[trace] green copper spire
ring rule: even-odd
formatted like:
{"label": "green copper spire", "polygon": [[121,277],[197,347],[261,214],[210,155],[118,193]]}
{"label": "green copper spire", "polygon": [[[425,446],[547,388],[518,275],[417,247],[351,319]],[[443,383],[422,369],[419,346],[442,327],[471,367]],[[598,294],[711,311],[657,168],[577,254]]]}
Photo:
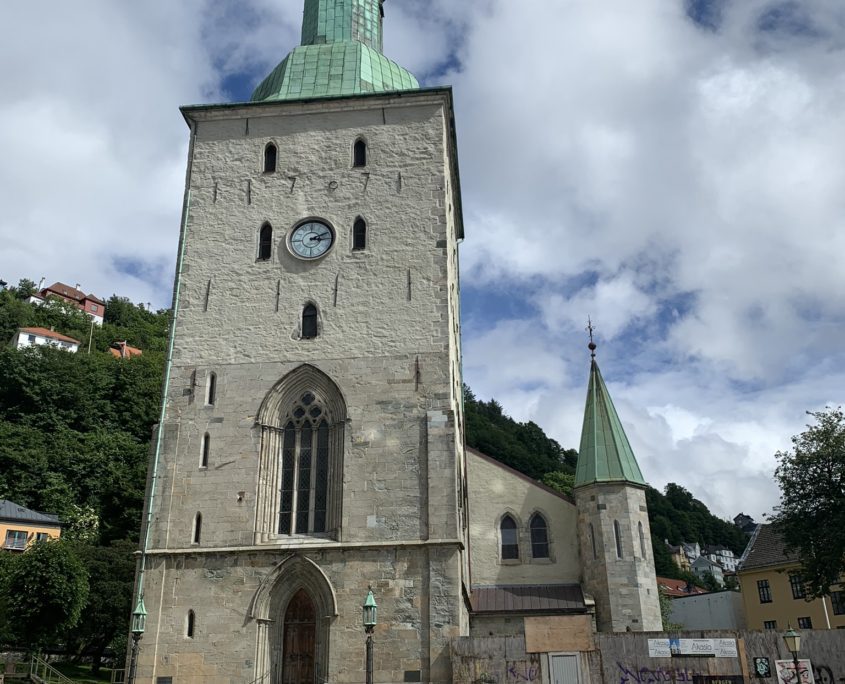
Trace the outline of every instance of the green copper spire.
{"label": "green copper spire", "polygon": [[302,45],[294,49],[257,88],[251,97],[253,101],[298,99],[327,96],[343,96],[377,92],[387,92],[420,88],[416,78],[382,54],[383,0],[305,0],[302,33]]}
{"label": "green copper spire", "polygon": [[592,356],[588,390],[575,479],[575,487],[596,483],[624,482],[645,486],[645,482],[601,374],[595,358],[595,345],[592,341],[592,324],[589,328],[591,338],[590,347]]}

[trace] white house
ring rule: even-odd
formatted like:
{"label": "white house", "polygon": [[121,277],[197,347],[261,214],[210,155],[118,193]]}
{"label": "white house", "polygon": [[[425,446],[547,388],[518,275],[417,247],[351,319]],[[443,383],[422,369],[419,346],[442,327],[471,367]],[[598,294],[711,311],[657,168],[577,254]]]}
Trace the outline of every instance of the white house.
{"label": "white house", "polygon": [[39,327],[29,327],[25,328],[20,328],[12,341],[13,346],[19,349],[27,347],[36,346],[51,345],[73,353],[77,352],[81,343],[75,339],[47,329]]}

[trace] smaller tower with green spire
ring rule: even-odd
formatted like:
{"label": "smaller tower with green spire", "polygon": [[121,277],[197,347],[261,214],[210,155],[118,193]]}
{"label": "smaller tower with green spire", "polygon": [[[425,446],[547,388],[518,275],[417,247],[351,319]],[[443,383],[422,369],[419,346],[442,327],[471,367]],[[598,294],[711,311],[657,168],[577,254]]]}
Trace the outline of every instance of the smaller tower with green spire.
{"label": "smaller tower with green spire", "polygon": [[590,334],[591,367],[577,467],[574,493],[578,515],[578,532],[582,561],[584,590],[595,599],[598,627],[600,631],[653,631],[662,629],[662,625],[645,495],[646,484],[601,374],[595,356],[594,329],[591,321],[587,328]]}
{"label": "smaller tower with green spire", "polygon": [[251,96],[253,101],[283,100],[356,95],[360,94],[409,90],[419,88],[418,81],[412,74],[383,55],[383,0],[305,0],[301,42],[264,80]]}

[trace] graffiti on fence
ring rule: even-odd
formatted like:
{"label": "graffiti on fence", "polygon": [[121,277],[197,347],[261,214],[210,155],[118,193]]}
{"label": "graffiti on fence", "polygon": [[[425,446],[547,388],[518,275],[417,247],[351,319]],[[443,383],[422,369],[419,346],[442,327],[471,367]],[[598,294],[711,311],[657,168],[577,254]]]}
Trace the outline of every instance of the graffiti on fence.
{"label": "graffiti on fence", "polygon": [[701,673],[686,669],[668,668],[657,667],[657,668],[642,667],[638,669],[635,666],[630,669],[621,663],[616,662],[620,672],[619,684],[658,684],[664,682],[687,682],[692,683],[694,676]]}
{"label": "graffiti on fence", "polygon": [[515,682],[534,682],[540,680],[541,676],[540,667],[538,664],[520,662],[518,663],[509,663],[507,670],[508,680]]}

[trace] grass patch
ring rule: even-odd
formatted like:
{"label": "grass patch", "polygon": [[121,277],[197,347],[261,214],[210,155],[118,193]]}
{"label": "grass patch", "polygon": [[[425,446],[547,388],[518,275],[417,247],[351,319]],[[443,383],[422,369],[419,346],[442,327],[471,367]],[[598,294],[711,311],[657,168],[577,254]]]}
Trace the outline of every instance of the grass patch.
{"label": "grass patch", "polygon": [[111,670],[106,668],[101,668],[100,673],[96,677],[91,673],[91,665],[74,663],[51,663],[53,667],[69,678],[81,684],[98,684],[102,682],[110,682],[111,678]]}

